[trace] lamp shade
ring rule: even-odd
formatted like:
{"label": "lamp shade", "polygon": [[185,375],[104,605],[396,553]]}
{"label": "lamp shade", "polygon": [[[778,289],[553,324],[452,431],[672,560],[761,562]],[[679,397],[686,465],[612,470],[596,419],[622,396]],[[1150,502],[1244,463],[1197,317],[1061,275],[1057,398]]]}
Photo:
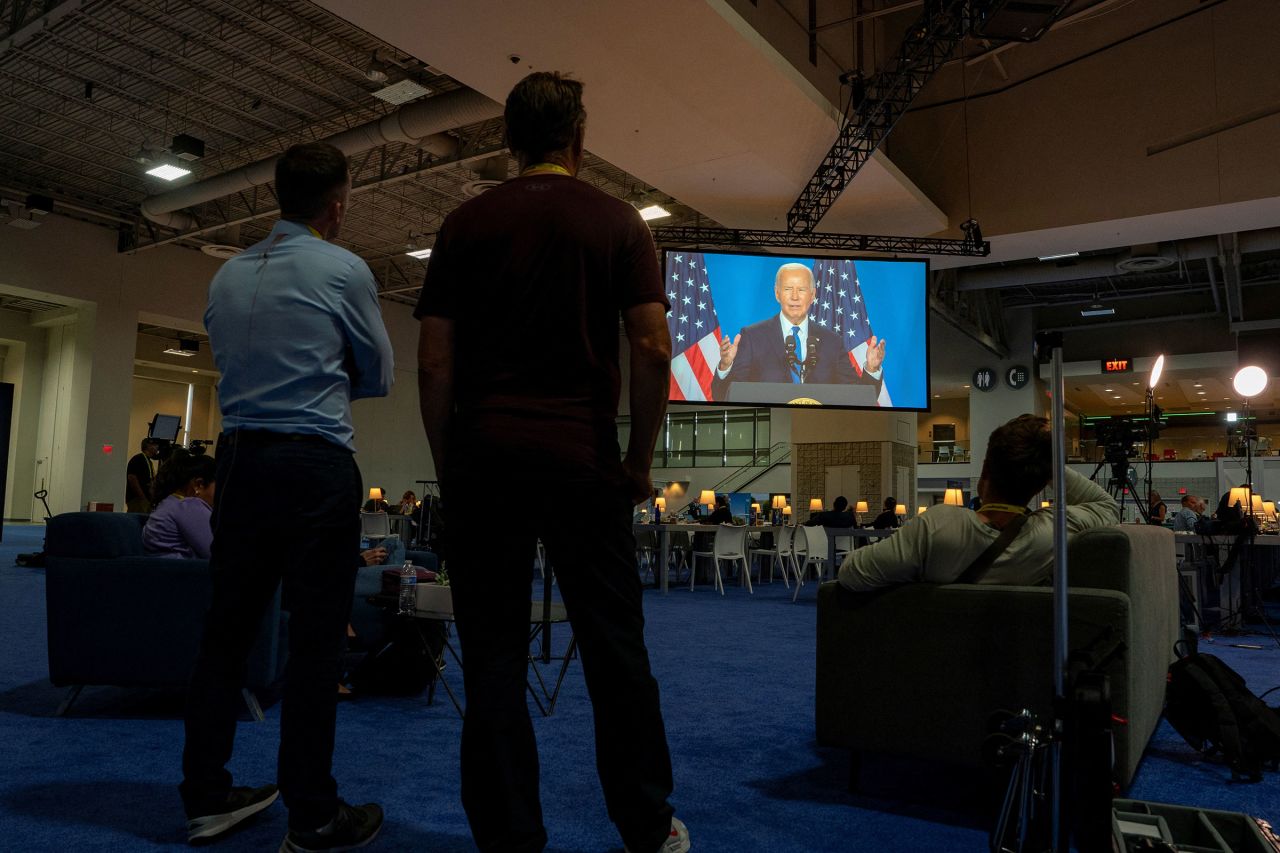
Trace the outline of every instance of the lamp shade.
{"label": "lamp shade", "polygon": [[1239,505],[1243,511],[1247,511],[1251,505],[1251,501],[1249,496],[1250,490],[1247,486],[1239,486],[1230,488],[1228,506],[1234,506]]}
{"label": "lamp shade", "polygon": [[895,515],[902,516],[906,516],[906,506],[900,503],[895,505]]}
{"label": "lamp shade", "polygon": [[1269,519],[1275,519],[1277,516],[1276,509],[1274,501],[1264,501],[1263,505],[1265,517]]}
{"label": "lamp shade", "polygon": [[1264,504],[1262,496],[1257,494],[1251,494],[1251,513],[1255,515],[1260,515],[1264,513]]}
{"label": "lamp shade", "polygon": [[1268,383],[1268,377],[1266,371],[1261,367],[1253,365],[1240,368],[1233,380],[1233,385],[1237,393],[1246,398],[1250,398],[1259,394],[1265,389]]}
{"label": "lamp shade", "polygon": [[789,505],[784,505],[783,510],[783,516],[790,516],[792,513],[792,507]]}
{"label": "lamp shade", "polygon": [[753,502],[751,505],[751,510],[756,513],[760,513],[761,507],[758,502]]}
{"label": "lamp shade", "polygon": [[857,501],[855,511],[858,513],[865,513],[869,512],[868,502],[864,500]]}
{"label": "lamp shade", "polygon": [[1051,502],[1047,500],[1042,500],[1040,504],[1040,508],[1048,508],[1051,506]]}
{"label": "lamp shade", "polygon": [[819,511],[823,511],[823,502],[821,498],[817,498],[815,497],[810,500],[809,508],[811,512]]}
{"label": "lamp shade", "polygon": [[715,492],[712,490],[702,490],[700,494],[699,504],[704,505],[709,507],[713,507],[715,503]]}
{"label": "lamp shade", "polygon": [[963,490],[959,488],[946,488],[944,499],[944,504],[955,506],[964,506]]}
{"label": "lamp shade", "polygon": [[666,501],[665,497],[658,496],[660,497],[656,497],[654,501],[657,511],[661,513],[666,511]]}
{"label": "lamp shade", "polygon": [[369,500],[379,501],[383,499],[382,489],[377,487],[371,487],[369,491]]}
{"label": "lamp shade", "polygon": [[772,499],[772,509],[783,509],[786,505],[786,500],[784,495],[774,495]]}
{"label": "lamp shade", "polygon": [[927,510],[927,506],[922,505],[917,508],[917,515],[923,515]]}

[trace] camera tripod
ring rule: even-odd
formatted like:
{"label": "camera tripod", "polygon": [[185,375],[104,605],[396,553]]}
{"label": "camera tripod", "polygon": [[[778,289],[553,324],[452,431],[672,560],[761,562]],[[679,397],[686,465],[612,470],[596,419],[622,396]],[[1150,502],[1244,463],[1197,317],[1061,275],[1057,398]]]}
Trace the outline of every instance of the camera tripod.
{"label": "camera tripod", "polygon": [[1129,472],[1129,461],[1127,456],[1115,457],[1108,448],[1105,458],[1098,463],[1090,477],[1095,482],[1104,465],[1111,465],[1111,475],[1107,482],[1106,488],[1108,492],[1120,505],[1120,518],[1124,519],[1124,508],[1127,495],[1132,495],[1134,504],[1143,523],[1148,523],[1150,509],[1146,502],[1140,499],[1136,484]]}

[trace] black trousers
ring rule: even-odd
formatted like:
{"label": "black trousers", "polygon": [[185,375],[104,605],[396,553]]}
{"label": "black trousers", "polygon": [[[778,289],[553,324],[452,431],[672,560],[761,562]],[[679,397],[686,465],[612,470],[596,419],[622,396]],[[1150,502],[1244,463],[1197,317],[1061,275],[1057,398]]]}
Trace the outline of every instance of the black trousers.
{"label": "black trousers", "polygon": [[289,643],[282,706],[278,774],[292,829],[314,829],[330,821],[337,809],[337,785],[331,774],[336,712],[336,690],[352,599],[359,545],[360,475],[350,451],[315,438],[293,439],[268,433],[240,431],[219,440],[211,562],[213,597],[187,699],[181,794],[189,814],[221,802],[232,783],[225,766],[231,756],[248,658],[265,608],[282,580],[284,608],[289,611]]}
{"label": "black trousers", "polygon": [[526,489],[508,486],[514,466],[499,480],[473,474],[461,483],[447,481],[443,495],[447,524],[446,556],[463,663],[466,703],[461,748],[462,801],[480,851],[542,851],[547,842],[539,798],[539,760],[526,697],[532,593],[531,574],[537,538],[545,544],[579,648],[585,678],[593,708],[597,767],[609,815],[630,851],[656,852],[667,836],[673,811],[667,801],[672,788],[671,765],[656,680],[652,677],[643,634],[642,590],[636,566],[631,503],[616,486],[593,483],[573,486],[589,489],[599,510],[585,526],[554,521],[546,510],[503,517],[501,536],[494,536],[492,517],[475,509],[492,501],[492,483],[504,481],[503,492],[528,495],[558,479],[553,474]]}

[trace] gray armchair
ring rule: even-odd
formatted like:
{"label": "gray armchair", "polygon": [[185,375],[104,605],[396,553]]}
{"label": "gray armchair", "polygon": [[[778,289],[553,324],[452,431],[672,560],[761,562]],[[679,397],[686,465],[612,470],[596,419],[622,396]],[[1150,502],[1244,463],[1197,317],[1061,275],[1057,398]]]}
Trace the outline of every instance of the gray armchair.
{"label": "gray armchair", "polygon": [[[983,765],[982,746],[992,711],[1028,707],[1048,718],[1052,704],[1052,590],[1046,587],[910,584],[871,594],[853,594],[830,582],[819,589],[816,702],[817,738],[822,745],[847,747],[856,753],[880,753],[933,759],[977,768]],[[1178,589],[1173,537],[1168,530],[1144,525],[1124,525],[1088,531],[1073,538],[1070,547],[1069,645],[1072,650],[1107,632],[1124,642],[1124,650],[1108,664],[1114,714],[1128,722],[1116,730],[1116,781],[1126,789],[1162,711],[1166,672],[1179,636]]]}

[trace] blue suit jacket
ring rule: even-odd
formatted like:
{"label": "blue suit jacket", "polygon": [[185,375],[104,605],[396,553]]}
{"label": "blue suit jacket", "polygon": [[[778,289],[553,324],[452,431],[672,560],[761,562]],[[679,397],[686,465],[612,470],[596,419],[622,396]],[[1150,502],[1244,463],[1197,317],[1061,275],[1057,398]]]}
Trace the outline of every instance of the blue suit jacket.
{"label": "blue suit jacket", "polygon": [[[722,380],[715,373],[718,364],[713,364],[712,394],[715,400],[726,400],[732,382],[790,382],[792,378],[787,358],[786,340],[781,334],[778,319],[775,315],[742,329],[738,352],[729,374]],[[872,385],[879,389],[882,382],[866,374],[859,375],[852,365],[840,335],[810,321],[806,353],[816,352],[817,361],[805,374],[804,383],[811,384]]]}

